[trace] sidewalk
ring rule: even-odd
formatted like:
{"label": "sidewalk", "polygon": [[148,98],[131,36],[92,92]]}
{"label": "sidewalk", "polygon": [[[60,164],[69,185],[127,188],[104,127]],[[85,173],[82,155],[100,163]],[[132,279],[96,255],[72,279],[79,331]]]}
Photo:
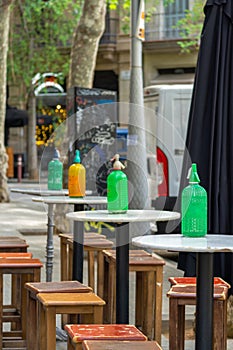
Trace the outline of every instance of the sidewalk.
{"label": "sidewalk", "polygon": [[[47,219],[46,206],[42,203],[37,203],[32,201],[31,196],[23,194],[14,193],[10,193],[11,203],[0,203],[0,211],[1,233],[2,235],[17,236],[25,238],[29,245],[29,251],[32,252],[34,257],[41,259],[42,263],[45,264],[45,249],[47,238],[46,234],[47,230]],[[177,270],[176,255],[172,253],[157,252],[162,256],[166,263],[164,269],[163,300],[163,325],[162,348],[165,350],[169,350],[168,337],[168,322],[169,318],[168,309],[168,300],[166,293],[169,288],[168,276],[181,276],[183,275],[182,271]],[[186,350],[193,350],[195,347],[192,326],[194,311],[194,307],[186,307],[186,313],[187,325],[189,328],[186,333]],[[58,236],[54,235],[54,260],[53,281],[60,281],[60,244]],[[21,188],[38,188],[37,184],[29,183],[10,183],[8,188]],[[66,350],[66,342],[57,341],[57,350]],[[36,232],[32,235],[23,235],[19,232],[22,230],[30,232]],[[228,340],[228,350],[233,348],[233,339]],[[45,282],[45,268],[42,268],[41,280]],[[133,297],[131,294],[130,299],[130,310],[133,310]],[[130,312],[130,323],[134,323],[134,316],[133,312]],[[57,321],[57,327],[60,327],[60,319],[58,316]],[[132,275],[130,273],[130,284],[134,282]],[[84,277],[84,284],[88,284]],[[133,291],[134,287],[129,289]]]}

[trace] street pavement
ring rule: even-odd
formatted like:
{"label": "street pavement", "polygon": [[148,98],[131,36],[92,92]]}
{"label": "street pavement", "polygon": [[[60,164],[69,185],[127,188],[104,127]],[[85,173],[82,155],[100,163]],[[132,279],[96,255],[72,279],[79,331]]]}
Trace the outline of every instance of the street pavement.
{"label": "street pavement", "polygon": [[[29,245],[28,251],[32,252],[34,258],[39,258],[44,265],[41,275],[41,280],[45,282],[45,250],[47,238],[47,207],[42,203],[32,201],[32,196],[24,194],[10,192],[10,203],[0,203],[0,211],[1,233],[4,236],[18,236],[25,239]],[[163,288],[163,322],[162,349],[169,350],[168,335],[168,324],[169,316],[168,299],[166,295],[169,288],[168,276],[183,276],[182,271],[178,270],[176,260],[178,256],[174,253],[168,253],[157,251],[156,253],[162,256],[165,261]],[[194,311],[194,307],[186,307],[187,329],[185,339],[185,350],[192,350],[195,348],[193,327]],[[53,281],[60,281],[60,244],[58,236],[54,234],[54,258]],[[130,323],[134,324],[134,306],[133,302],[134,298],[133,292],[135,288],[133,286],[135,282],[132,274],[130,274]],[[14,188],[37,188],[43,186],[33,183],[23,182],[19,183],[13,182],[9,182],[9,189]],[[60,315],[57,318],[57,350],[66,350],[66,341],[59,339],[60,331]],[[229,338],[227,349],[233,349],[233,340]],[[87,284],[84,272],[84,279],[83,283]]]}

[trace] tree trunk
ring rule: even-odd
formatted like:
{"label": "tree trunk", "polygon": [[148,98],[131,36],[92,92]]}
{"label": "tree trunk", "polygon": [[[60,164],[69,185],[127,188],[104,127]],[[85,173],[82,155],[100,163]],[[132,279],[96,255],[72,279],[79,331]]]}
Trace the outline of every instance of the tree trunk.
{"label": "tree trunk", "polygon": [[33,91],[31,88],[31,91],[29,95],[28,104],[29,108],[28,109],[28,113],[29,117],[28,122],[28,167],[29,179],[34,180],[38,180],[39,175],[38,171],[37,150],[35,140],[36,120],[36,99]]}
{"label": "tree trunk", "polygon": [[92,88],[95,67],[99,41],[103,33],[105,26],[106,0],[85,0],[81,18],[74,34],[73,43],[71,51],[71,59],[69,77],[69,87],[74,86],[78,86],[88,88]]}
{"label": "tree trunk", "polygon": [[4,131],[5,125],[6,103],[6,89],[7,81],[6,83],[7,62],[8,40],[9,28],[10,10],[11,0],[0,0],[0,14],[1,12],[0,21],[0,48],[1,46],[0,55],[0,202],[9,202],[9,195],[7,181],[7,177],[6,173],[8,166],[8,156],[7,156],[4,144]]}

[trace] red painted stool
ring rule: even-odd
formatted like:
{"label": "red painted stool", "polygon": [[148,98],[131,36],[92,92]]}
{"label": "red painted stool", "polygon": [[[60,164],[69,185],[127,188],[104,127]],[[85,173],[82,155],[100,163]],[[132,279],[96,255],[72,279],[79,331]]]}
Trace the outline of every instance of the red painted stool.
{"label": "red painted stool", "polygon": [[117,340],[124,341],[122,340],[146,341],[147,337],[133,325],[117,324],[87,324],[81,325],[73,324],[71,325],[66,325],[65,328],[68,334],[67,350],[82,350],[82,342],[85,340],[105,340],[103,341],[109,340],[113,341]]}
{"label": "red painted stool", "polygon": [[[196,285],[190,285],[178,284],[172,286],[166,295],[169,297],[169,350],[184,350],[184,342],[185,320],[185,305],[196,305]],[[227,350],[227,305],[228,287],[220,285],[214,285],[214,289],[213,316],[213,350]]]}

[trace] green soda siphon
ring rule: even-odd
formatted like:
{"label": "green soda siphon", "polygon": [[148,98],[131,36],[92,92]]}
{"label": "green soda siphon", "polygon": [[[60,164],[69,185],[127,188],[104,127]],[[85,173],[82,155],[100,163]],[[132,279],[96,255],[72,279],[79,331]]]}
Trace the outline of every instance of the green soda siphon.
{"label": "green soda siphon", "polygon": [[115,160],[112,172],[108,175],[107,180],[107,208],[110,213],[115,213],[117,214],[122,213],[126,213],[128,209],[128,180],[126,174],[120,169],[124,169],[125,167],[119,160],[119,154],[116,154],[113,159]]}
{"label": "green soda siphon", "polygon": [[191,169],[191,173],[189,179],[189,185],[183,189],[182,193],[181,202],[181,212],[182,216],[181,227],[181,232],[183,236],[192,237],[204,237],[207,233],[207,192],[203,187],[199,185],[200,181],[197,171],[197,167],[195,163],[193,163]]}
{"label": "green soda siphon", "polygon": [[63,165],[61,161],[58,159],[60,158],[59,151],[56,149],[55,148],[53,159],[49,162],[48,167],[48,190],[61,190],[63,187]]}

